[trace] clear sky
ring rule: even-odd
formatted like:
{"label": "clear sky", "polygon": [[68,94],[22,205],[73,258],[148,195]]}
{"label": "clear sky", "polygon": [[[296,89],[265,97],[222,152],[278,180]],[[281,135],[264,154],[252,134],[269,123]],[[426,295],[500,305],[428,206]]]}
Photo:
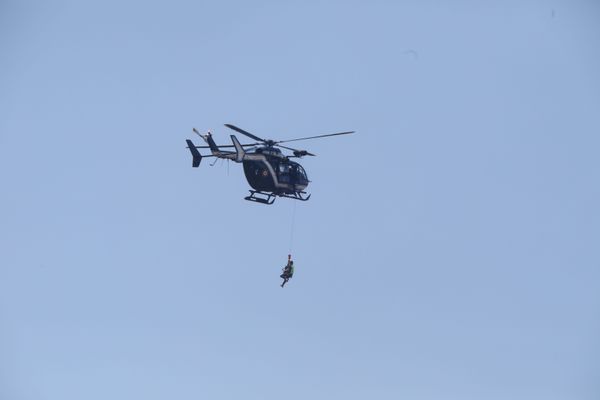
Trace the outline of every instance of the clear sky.
{"label": "clear sky", "polygon": [[[600,4],[592,0],[241,2],[53,1],[4,0],[0,6],[0,399],[15,400],[198,399],[599,399],[600,386]],[[357,134],[298,144],[319,156],[302,160],[310,179],[311,200],[303,204],[281,198],[271,207],[244,201],[248,187],[239,164],[222,162],[194,169],[184,140],[211,128],[218,143],[230,142],[224,123],[233,123],[260,136],[279,140],[353,129]],[[297,274],[283,290],[278,276],[291,248]]]}

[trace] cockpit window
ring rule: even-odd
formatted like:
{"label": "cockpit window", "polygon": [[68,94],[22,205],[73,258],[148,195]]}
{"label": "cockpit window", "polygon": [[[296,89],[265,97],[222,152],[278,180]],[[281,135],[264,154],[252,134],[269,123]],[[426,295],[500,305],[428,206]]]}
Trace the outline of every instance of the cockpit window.
{"label": "cockpit window", "polygon": [[307,178],[306,172],[305,171],[303,167],[299,165],[298,164],[298,169],[300,174],[305,178]]}
{"label": "cockpit window", "polygon": [[305,171],[301,165],[296,163],[293,163],[293,168],[296,176],[301,177],[305,179],[308,179]]}

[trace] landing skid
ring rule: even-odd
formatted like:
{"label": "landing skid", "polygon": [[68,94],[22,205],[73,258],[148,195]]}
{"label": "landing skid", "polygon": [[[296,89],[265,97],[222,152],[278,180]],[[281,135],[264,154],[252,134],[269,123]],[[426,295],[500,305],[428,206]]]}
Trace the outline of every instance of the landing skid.
{"label": "landing skid", "polygon": [[[250,196],[245,197],[245,200],[256,202],[269,205],[274,203],[275,200],[277,196],[271,193],[268,193],[257,191],[250,190]],[[255,196],[257,195],[266,196],[266,198],[260,197]]]}
{"label": "landing skid", "polygon": [[283,194],[278,195],[281,197],[289,198],[302,201],[308,201],[311,196],[310,194],[306,197],[301,196],[304,194],[306,194],[306,192],[295,192],[293,195]]}
{"label": "landing skid", "polygon": [[307,197],[303,197],[303,194],[306,194],[306,192],[295,192],[292,194],[285,194],[281,193],[279,194],[250,190],[250,196],[245,197],[245,200],[256,202],[269,205],[274,203],[274,202],[278,196],[302,201],[308,201],[311,196],[310,193]]}

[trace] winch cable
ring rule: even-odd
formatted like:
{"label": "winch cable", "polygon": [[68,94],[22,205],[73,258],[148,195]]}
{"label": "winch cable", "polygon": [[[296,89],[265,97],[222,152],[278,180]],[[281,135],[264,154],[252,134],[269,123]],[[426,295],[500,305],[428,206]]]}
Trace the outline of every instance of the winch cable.
{"label": "winch cable", "polygon": [[292,215],[291,224],[290,235],[289,250],[288,254],[292,254],[293,241],[294,237],[295,220],[296,208],[297,201],[292,201],[293,205]]}

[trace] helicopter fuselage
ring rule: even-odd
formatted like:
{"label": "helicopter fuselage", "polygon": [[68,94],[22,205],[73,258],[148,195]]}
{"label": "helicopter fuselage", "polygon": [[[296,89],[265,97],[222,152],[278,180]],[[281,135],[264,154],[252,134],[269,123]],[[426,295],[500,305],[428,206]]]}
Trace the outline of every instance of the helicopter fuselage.
{"label": "helicopter fuselage", "polygon": [[308,185],[309,181],[303,167],[298,163],[290,160],[277,149],[270,147],[258,148],[255,152],[246,154],[242,162],[246,178],[250,186],[257,191],[267,192],[271,192],[275,194],[292,194],[303,191]]}

